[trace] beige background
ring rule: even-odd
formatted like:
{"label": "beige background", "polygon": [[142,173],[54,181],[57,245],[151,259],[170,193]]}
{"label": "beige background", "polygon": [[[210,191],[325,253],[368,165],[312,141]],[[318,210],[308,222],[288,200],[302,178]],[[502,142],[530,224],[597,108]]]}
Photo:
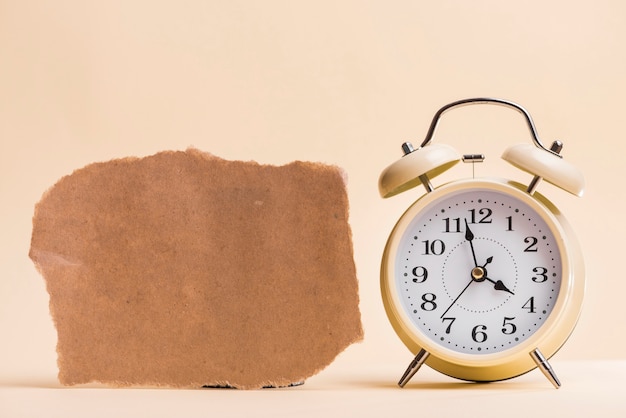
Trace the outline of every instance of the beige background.
{"label": "beige background", "polygon": [[[539,189],[560,207],[576,229],[586,256],[588,291],[583,317],[569,342],[554,358],[565,361],[624,359],[624,236],[623,158],[626,151],[623,134],[626,58],[626,3],[618,0],[505,2],[493,0],[456,1],[223,1],[0,1],[0,342],[0,381],[56,380],[56,336],[49,314],[44,283],[27,257],[33,208],[45,190],[63,176],[88,163],[131,155],[144,156],[166,149],[184,149],[191,145],[224,158],[281,164],[296,160],[319,161],[344,167],[347,174],[365,341],[348,349],[337,361],[349,365],[392,363],[402,369],[411,357],[389,326],[379,297],[379,261],[387,236],[400,214],[422,191],[409,192],[389,200],[380,199],[376,190],[379,172],[400,156],[401,141],[421,142],[435,111],[447,102],[474,96],[493,96],[516,101],[531,111],[543,141],[563,140],[565,158],[583,171],[588,184],[582,200],[544,183]],[[508,176],[526,183],[530,178],[498,158],[507,146],[531,140],[520,114],[498,106],[464,107],[445,115],[434,141],[452,145],[462,153],[485,153],[488,159],[476,168],[477,176]],[[444,176],[443,181],[471,175],[471,167],[460,165]],[[400,369],[389,372],[394,380]]]}

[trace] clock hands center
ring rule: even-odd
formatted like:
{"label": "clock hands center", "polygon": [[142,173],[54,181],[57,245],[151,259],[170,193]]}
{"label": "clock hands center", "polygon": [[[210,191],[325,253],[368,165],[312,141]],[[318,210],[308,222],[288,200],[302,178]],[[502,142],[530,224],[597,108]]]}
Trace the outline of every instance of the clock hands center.
{"label": "clock hands center", "polygon": [[483,266],[475,267],[472,271],[471,275],[472,275],[473,280],[478,281],[482,281],[486,280],[493,284],[495,290],[504,291],[514,295],[514,292],[507,288],[505,284],[500,280],[494,280],[488,277],[487,274],[486,266],[493,261],[493,255],[487,258],[486,262]]}
{"label": "clock hands center", "polygon": [[477,267],[473,268],[471,273],[473,280],[479,282],[484,281],[488,281],[494,285],[494,289],[497,290],[505,291],[513,295],[515,294],[509,289],[506,286],[501,280],[494,280],[488,277],[487,274],[486,265],[494,261],[492,256],[487,259],[486,263],[482,266]]}
{"label": "clock hands center", "polygon": [[479,282],[486,280],[493,282],[492,280],[487,277],[487,271],[485,267],[494,260],[492,256],[487,258],[486,263],[482,266],[477,266],[472,269],[470,274],[473,280]]}

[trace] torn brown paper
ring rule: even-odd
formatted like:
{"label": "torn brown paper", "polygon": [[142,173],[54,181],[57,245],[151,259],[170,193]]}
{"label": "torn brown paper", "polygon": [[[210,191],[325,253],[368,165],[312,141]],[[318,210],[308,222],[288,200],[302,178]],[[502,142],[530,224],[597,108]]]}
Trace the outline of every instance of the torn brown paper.
{"label": "torn brown paper", "polygon": [[92,164],[65,177],[47,191],[35,209],[30,256],[45,280],[50,297],[50,309],[58,334],[57,350],[60,382],[69,385],[98,382],[120,386],[168,386],[173,387],[230,386],[245,388],[287,385],[305,380],[331,363],[349,344],[362,339],[358,292],[348,214],[348,199],[340,168],[314,163],[296,162],[279,167],[248,162],[228,161],[194,150]]}

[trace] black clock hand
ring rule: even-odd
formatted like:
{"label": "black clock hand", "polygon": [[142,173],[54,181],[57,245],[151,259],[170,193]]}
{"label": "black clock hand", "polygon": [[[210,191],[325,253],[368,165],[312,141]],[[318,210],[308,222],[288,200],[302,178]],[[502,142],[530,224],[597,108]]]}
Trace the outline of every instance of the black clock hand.
{"label": "black clock hand", "polygon": [[470,246],[474,262],[475,267],[478,267],[478,265],[473,244],[474,235],[470,229],[468,224],[467,219],[464,219],[466,227],[465,235],[465,239],[470,243]]}
{"label": "black clock hand", "polygon": [[486,266],[486,265],[490,264],[493,260],[493,256],[491,256],[487,258],[486,262],[482,267],[484,270]]}
{"label": "black clock hand", "polygon": [[441,318],[443,318],[447,312],[451,309],[461,296],[468,288],[471,285],[474,280],[473,278],[465,287],[460,293],[454,300],[450,305],[443,313],[440,317]]}
{"label": "black clock hand", "polygon": [[495,281],[487,277],[484,279],[494,284],[494,289],[497,290],[505,291],[513,295],[514,295],[514,293],[506,287],[506,285],[500,280]]}

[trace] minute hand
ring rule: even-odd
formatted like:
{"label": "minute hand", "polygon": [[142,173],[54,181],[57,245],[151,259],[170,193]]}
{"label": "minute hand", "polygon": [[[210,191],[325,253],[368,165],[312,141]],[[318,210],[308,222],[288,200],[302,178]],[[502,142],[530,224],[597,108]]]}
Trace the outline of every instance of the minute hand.
{"label": "minute hand", "polygon": [[479,267],[477,261],[473,244],[474,235],[470,229],[468,224],[467,219],[464,219],[466,227],[465,235],[465,239],[469,242],[474,262],[475,267]]}

